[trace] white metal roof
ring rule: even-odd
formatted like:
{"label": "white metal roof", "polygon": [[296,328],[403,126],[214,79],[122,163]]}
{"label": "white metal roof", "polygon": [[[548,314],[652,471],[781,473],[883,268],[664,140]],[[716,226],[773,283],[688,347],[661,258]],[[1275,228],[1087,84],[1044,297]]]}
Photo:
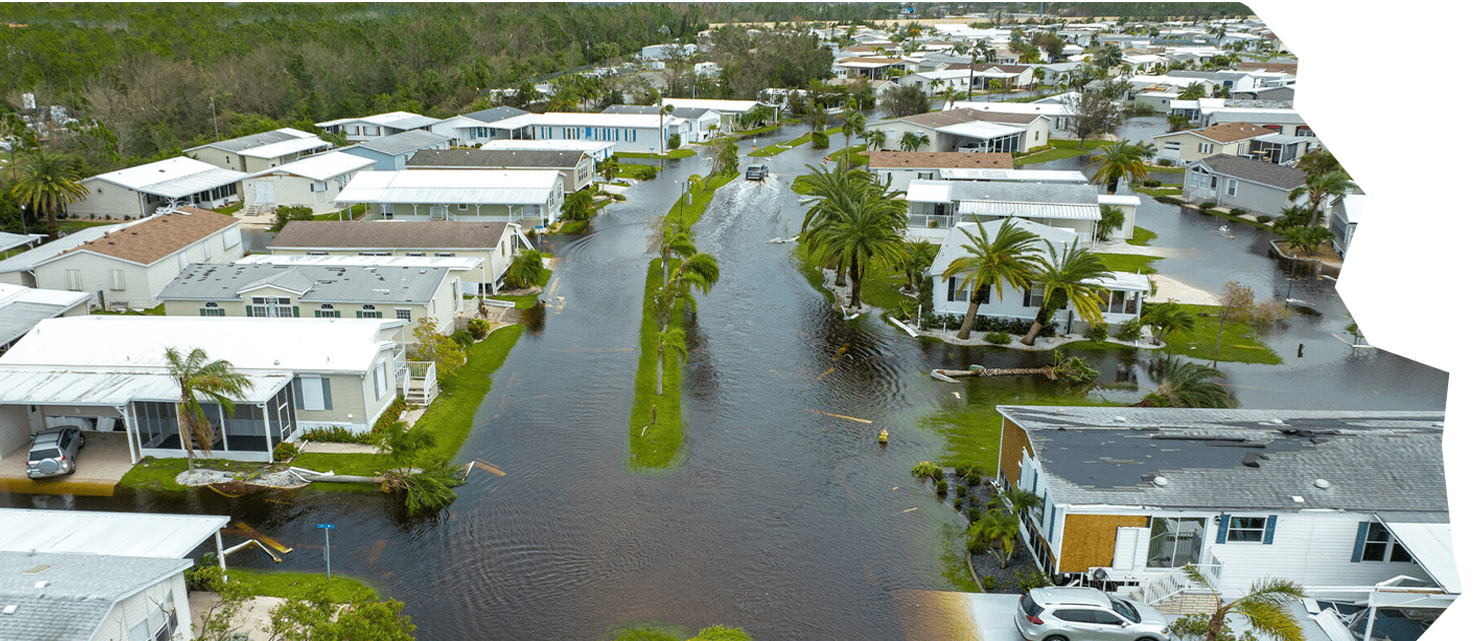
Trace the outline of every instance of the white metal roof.
{"label": "white metal roof", "polygon": [[994,112],[1033,115],[1040,115],[1052,117],[1063,115],[1068,115],[1066,105],[1059,103],[1041,102],[1019,103],[992,102],[990,103],[964,103],[956,106],[963,108],[987,112]]}
{"label": "white metal roof", "polygon": [[980,168],[940,168],[939,177],[944,180],[984,180],[1022,182],[1058,182],[1083,184],[1088,183],[1088,178],[1078,171],[1054,170],[1027,170]]}
{"label": "white metal roof", "polygon": [[[490,125],[502,129],[515,129],[528,126],[573,127],[610,127],[614,128],[651,129],[658,128],[658,120],[650,115],[639,114],[549,112],[540,114],[531,113],[499,121]],[[677,126],[687,121],[678,117],[667,115],[664,119],[665,126]]]}
{"label": "white metal roof", "polygon": [[42,234],[28,234],[28,235],[5,232],[0,232],[0,252],[2,252],[36,242],[38,240],[43,240],[46,236]]}
{"label": "white metal roof", "polygon": [[470,256],[444,257],[315,255],[259,254],[254,254],[237,260],[234,262],[249,264],[349,266],[418,267],[434,267],[447,268],[453,271],[464,271],[478,268],[485,260]]}
{"label": "white metal roof", "polygon": [[380,319],[329,319],[307,318],[277,319],[232,317],[215,318],[163,316],[97,316],[58,317],[43,321],[0,358],[0,365],[34,365],[98,370],[166,368],[165,349],[172,347],[186,353],[196,347],[204,349],[212,359],[225,359],[245,374],[250,370],[273,371],[366,371],[381,348],[393,341],[379,339],[381,330],[399,328],[407,321]]}
{"label": "white metal roof", "polygon": [[161,196],[167,198],[178,198],[241,181],[247,174],[238,171],[223,169],[202,161],[182,156],[105,173],[92,177],[137,191]]}
{"label": "white metal roof", "polygon": [[664,104],[673,105],[679,108],[695,108],[706,109],[726,113],[745,113],[760,103],[756,101],[711,99],[662,98]]}
{"label": "white metal roof", "polygon": [[950,184],[937,182],[914,180],[909,184],[905,199],[909,202],[936,203],[945,203],[951,201],[950,192]]}
{"label": "white metal roof", "polygon": [[440,122],[439,120],[410,112],[400,111],[394,111],[362,117],[343,118],[324,122],[316,123],[317,126],[326,128],[332,126],[356,122],[401,129],[413,129],[428,126]]}
{"label": "white metal roof", "polygon": [[1394,536],[1445,591],[1452,594],[1460,594],[1462,590],[1456,563],[1450,524],[1425,522],[1403,523],[1390,522],[1384,519],[1384,523]]}
{"label": "white metal roof", "polygon": [[1005,136],[1018,134],[1024,131],[1023,127],[1007,124],[982,121],[972,121],[936,128],[939,132],[971,138],[985,140]]}
{"label": "white metal roof", "polygon": [[286,140],[249,149],[238,152],[243,156],[262,158],[275,158],[295,153],[317,149],[324,149],[331,148],[332,144],[313,136],[308,138],[301,138]]}
{"label": "white metal roof", "polygon": [[6,525],[0,529],[0,551],[89,554],[116,556],[163,558],[183,558],[229,523],[230,517],[217,515],[191,515],[37,509],[0,508],[0,522]]}
{"label": "white metal roof", "polygon": [[255,173],[251,178],[275,174],[288,174],[301,176],[318,181],[322,181],[373,165],[373,160],[351,154],[333,151],[315,155]]}
{"label": "white metal roof", "polygon": [[1141,205],[1141,200],[1138,196],[1118,194],[1100,194],[1097,198],[1098,203],[1102,205],[1115,205],[1119,206],[1123,205],[1135,207]]}
{"label": "white metal roof", "polygon": [[1012,216],[1022,218],[1066,219],[1073,220],[1100,220],[1100,211],[1098,205],[1093,205],[1058,203],[1033,203],[997,201],[960,201],[957,208],[958,214],[972,214],[992,216]]}
{"label": "white metal roof", "polygon": [[[30,365],[6,365],[0,362],[0,404],[85,405],[115,407],[134,401],[174,402],[181,398],[177,382],[166,372],[134,368],[105,371]],[[267,402],[293,379],[293,373],[267,373],[253,372],[244,374],[251,384],[238,400],[250,403]]]}
{"label": "white metal roof", "polygon": [[560,172],[553,170],[511,170],[438,169],[434,170],[360,171],[335,199],[336,203],[390,203],[471,204],[544,204],[548,201],[553,190],[562,188]]}
{"label": "white metal roof", "polygon": [[615,146],[615,142],[603,141],[548,139],[538,140],[525,140],[499,139],[485,142],[479,148],[490,150],[573,150],[586,151],[594,154],[611,149]]}

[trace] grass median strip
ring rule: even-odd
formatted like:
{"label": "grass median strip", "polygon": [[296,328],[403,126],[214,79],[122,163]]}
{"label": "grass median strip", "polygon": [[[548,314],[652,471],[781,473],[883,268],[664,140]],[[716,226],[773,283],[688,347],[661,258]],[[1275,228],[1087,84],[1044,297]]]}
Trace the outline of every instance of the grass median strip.
{"label": "grass median strip", "polygon": [[[684,433],[681,411],[681,389],[682,373],[680,363],[668,353],[660,374],[664,394],[656,395],[658,331],[653,300],[654,294],[662,282],[660,258],[656,258],[649,264],[644,292],[644,312],[640,330],[640,354],[636,376],[635,392],[630,421],[630,466],[637,470],[652,470],[670,467],[679,463],[682,457]],[[684,330],[683,310],[679,310],[671,316],[671,328]],[[670,269],[677,269],[677,261],[673,260]],[[652,422],[652,407],[656,421]]]}

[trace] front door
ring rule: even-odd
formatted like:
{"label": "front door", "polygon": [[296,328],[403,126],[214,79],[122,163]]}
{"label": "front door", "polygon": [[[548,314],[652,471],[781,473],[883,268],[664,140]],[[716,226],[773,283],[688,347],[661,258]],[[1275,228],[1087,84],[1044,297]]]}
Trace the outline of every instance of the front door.
{"label": "front door", "polygon": [[1147,566],[1155,568],[1170,568],[1199,563],[1203,548],[1205,527],[1205,518],[1188,518],[1156,517],[1151,520],[1151,535],[1148,547]]}
{"label": "front door", "polygon": [[259,205],[274,205],[276,201],[274,195],[274,182],[270,181],[261,181],[256,183],[257,201]]}

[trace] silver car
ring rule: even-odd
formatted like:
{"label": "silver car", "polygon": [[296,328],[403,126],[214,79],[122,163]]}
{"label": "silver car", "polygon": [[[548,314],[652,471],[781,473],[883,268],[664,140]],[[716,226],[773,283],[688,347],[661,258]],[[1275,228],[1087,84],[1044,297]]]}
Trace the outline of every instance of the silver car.
{"label": "silver car", "polygon": [[1015,624],[1022,636],[1030,641],[1168,641],[1168,622],[1160,612],[1146,605],[1115,597],[1093,588],[1075,587],[1034,588],[1021,597],[1015,616]]}
{"label": "silver car", "polygon": [[58,476],[75,472],[78,451],[85,446],[85,437],[78,427],[60,427],[41,431],[34,435],[27,459],[27,476],[33,479]]}

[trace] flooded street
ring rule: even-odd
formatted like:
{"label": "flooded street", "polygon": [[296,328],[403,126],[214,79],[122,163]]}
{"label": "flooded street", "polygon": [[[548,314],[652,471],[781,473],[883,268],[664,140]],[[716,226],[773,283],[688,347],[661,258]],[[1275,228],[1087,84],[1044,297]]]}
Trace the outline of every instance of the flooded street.
{"label": "flooded street", "polygon": [[[804,146],[764,160],[773,176],[761,183],[736,180],[719,191],[695,231],[697,245],[721,263],[721,278],[686,329],[690,343],[683,403],[686,432],[684,464],[657,475],[635,474],[626,463],[649,228],[677,198],[683,177],[706,171],[703,155],[678,161],[596,217],[588,234],[547,241],[560,260],[546,295],[556,301],[540,330],[525,334],[498,372],[457,461],[484,458],[508,475],[473,473],[453,506],[432,519],[413,520],[381,496],[317,492],[231,499],[208,492],[158,496],[121,492],[115,498],[2,496],[2,506],[230,514],[297,550],[278,564],[250,551],[231,557],[231,564],[302,572],[322,570],[320,523],[334,522],[334,571],[362,577],[406,604],[420,639],[595,639],[615,625],[637,621],[671,621],[693,629],[715,624],[741,626],[756,639],[896,639],[905,637],[897,595],[909,590],[954,590],[960,518],[907,473],[916,462],[937,457],[945,439],[917,422],[931,413],[959,408],[991,415],[991,404],[1061,392],[1050,381],[977,379],[963,386],[945,386],[926,377],[928,369],[986,361],[991,368],[1048,363],[1049,354],[917,342],[875,316],[845,323],[793,265],[793,245],[768,242],[796,234],[803,208],[788,186],[823,154]],[[1349,320],[1329,280],[1301,280],[1292,295],[1310,303],[1320,316],[1299,315],[1266,338],[1287,362],[1279,366],[1223,364],[1244,408],[1442,409],[1447,375],[1378,350],[1353,350],[1335,336]],[[1268,253],[1268,236],[1244,226],[1219,235],[1222,220],[1144,199],[1136,223],[1159,234],[1153,246],[1184,250],[1155,264],[1160,272],[1212,292],[1230,278],[1282,299],[1289,281]],[[1109,383],[1150,353],[1084,352]],[[758,147],[795,137],[804,128],[790,125],[759,139]],[[882,427],[892,434],[887,449],[875,444]]]}

